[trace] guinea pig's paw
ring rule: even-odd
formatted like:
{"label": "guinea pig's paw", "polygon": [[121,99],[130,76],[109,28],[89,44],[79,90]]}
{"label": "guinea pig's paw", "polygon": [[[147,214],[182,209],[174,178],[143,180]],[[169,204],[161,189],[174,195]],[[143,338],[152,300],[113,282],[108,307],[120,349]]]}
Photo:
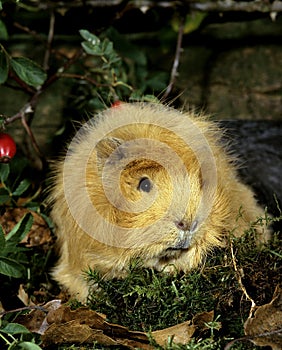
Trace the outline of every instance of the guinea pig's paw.
{"label": "guinea pig's paw", "polygon": [[266,226],[262,226],[262,227],[259,226],[255,228],[255,237],[257,246],[262,246],[266,245],[270,241],[272,236],[272,232],[271,229],[267,228]]}
{"label": "guinea pig's paw", "polygon": [[162,266],[162,272],[169,274],[174,274],[178,272],[178,271],[176,267],[173,262],[170,263],[164,266]]}

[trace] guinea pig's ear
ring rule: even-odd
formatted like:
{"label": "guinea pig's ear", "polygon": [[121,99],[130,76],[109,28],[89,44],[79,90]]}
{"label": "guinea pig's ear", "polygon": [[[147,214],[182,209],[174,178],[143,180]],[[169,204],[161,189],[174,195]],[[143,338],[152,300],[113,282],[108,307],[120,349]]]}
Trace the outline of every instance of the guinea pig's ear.
{"label": "guinea pig's ear", "polygon": [[[97,157],[97,166],[99,171],[101,171],[102,170],[105,163],[110,156],[123,142],[123,140],[117,138],[111,137],[107,137],[105,138],[100,140],[97,144],[95,148]],[[122,153],[122,149],[119,153],[118,151],[117,157],[113,158],[113,163],[115,162],[114,161],[122,158],[123,157]]]}

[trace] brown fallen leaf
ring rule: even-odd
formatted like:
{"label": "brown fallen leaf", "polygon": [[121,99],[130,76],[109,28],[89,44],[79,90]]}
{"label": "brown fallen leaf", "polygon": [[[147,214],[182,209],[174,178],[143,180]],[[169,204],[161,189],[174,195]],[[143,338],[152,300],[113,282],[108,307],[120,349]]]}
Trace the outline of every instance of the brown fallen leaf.
{"label": "brown fallen leaf", "polygon": [[277,286],[273,295],[272,301],[268,304],[258,307],[256,307],[254,314],[247,319],[244,325],[245,334],[252,337],[251,341],[256,345],[261,346],[270,346],[274,350],[282,350],[282,287]]}
{"label": "brown fallen leaf", "polygon": [[[213,311],[199,313],[194,316],[192,320],[193,326],[194,324],[197,328],[197,329],[201,331],[201,332],[206,330],[209,329],[207,325],[207,323],[212,322],[214,319],[214,311],[212,310]],[[218,324],[218,330],[221,326],[220,322],[219,321]]]}
{"label": "brown fallen leaf", "polygon": [[165,329],[152,332],[152,336],[154,339],[159,345],[163,346],[167,345],[169,338],[173,338],[173,342],[179,344],[188,344],[191,339],[194,333],[197,328],[195,325],[191,324],[191,321],[186,321],[186,322],[179,324],[176,325]]}
{"label": "brown fallen leaf", "polygon": [[50,301],[43,305],[37,307],[37,309],[32,309],[32,311],[27,314],[21,314],[16,318],[16,322],[21,324],[25,326],[29,331],[36,333],[43,334],[45,331],[49,326],[49,325],[46,320],[48,314],[51,310],[58,309],[61,305],[61,301],[57,299]]}
{"label": "brown fallen leaf", "polygon": [[[19,323],[23,324],[30,330],[38,333],[42,335],[43,346],[49,346],[53,344],[70,343],[79,343],[79,344],[96,342],[105,346],[122,346],[131,349],[141,348],[145,350],[153,350],[154,348],[150,343],[148,336],[145,332],[131,331],[126,327],[106,321],[106,316],[90,309],[86,307],[81,307],[75,310],[71,310],[70,306],[60,305],[56,299],[42,306],[43,310],[34,310],[27,315],[22,315]],[[213,310],[210,312],[204,312],[195,316],[192,321],[187,321],[177,325],[161,330],[155,331],[151,333],[152,338],[161,346],[166,346],[170,338],[173,342],[179,344],[188,344],[196,330],[201,332],[207,329],[206,323],[211,322],[214,316]]]}
{"label": "brown fallen leaf", "polygon": [[102,345],[107,346],[119,345],[119,343],[110,337],[104,334],[102,330],[96,329],[92,329],[89,325],[80,323],[79,320],[73,320],[68,322],[60,324],[59,325],[54,323],[48,328],[42,338],[44,346],[55,344],[68,343],[78,343],[80,344],[97,342]]}
{"label": "brown fallen leaf", "polygon": [[144,332],[131,331],[125,327],[107,322],[105,315],[100,314],[86,307],[82,307],[72,311],[69,306],[61,306],[59,309],[50,311],[47,316],[47,322],[49,326],[42,336],[43,345],[45,346],[53,344],[58,344],[67,342],[76,343],[92,343],[95,341],[104,346],[117,345],[121,345],[133,349],[137,347],[150,350],[154,348],[149,344],[149,340]]}
{"label": "brown fallen leaf", "polygon": [[18,291],[17,297],[18,295],[18,297],[25,306],[32,305],[34,305],[34,303],[32,303],[27,292],[25,291],[24,286],[23,284],[20,284]]}
{"label": "brown fallen leaf", "polygon": [[159,345],[164,346],[168,344],[168,339],[173,337],[173,342],[177,344],[186,344],[190,342],[196,330],[202,332],[208,329],[206,323],[213,321],[214,317],[214,311],[209,312],[204,312],[196,314],[191,321],[187,321],[165,329],[152,332],[152,336]]}

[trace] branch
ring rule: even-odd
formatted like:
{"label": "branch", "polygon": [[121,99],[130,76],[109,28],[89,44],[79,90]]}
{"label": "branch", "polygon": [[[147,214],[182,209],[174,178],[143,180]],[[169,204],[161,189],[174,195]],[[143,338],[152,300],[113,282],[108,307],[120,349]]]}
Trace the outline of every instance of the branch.
{"label": "branch", "polygon": [[69,59],[67,60],[65,64],[58,69],[56,73],[49,77],[42,87],[42,90],[44,90],[60,78],[69,67],[73,64],[81,57],[83,53],[83,49],[81,48]]}
{"label": "branch", "polygon": [[70,73],[64,73],[60,74],[56,74],[58,75],[58,78],[71,78],[75,79],[84,80],[89,82],[94,85],[98,87],[108,87],[112,86],[108,84],[99,83],[95,80],[87,76],[78,74]]}
{"label": "branch", "polygon": [[[142,0],[138,1],[132,1],[128,4],[124,4],[125,8],[154,8],[158,7],[165,8],[173,8],[180,6],[187,9],[207,12],[210,11],[222,12],[231,11],[256,12],[268,13],[275,12],[282,12],[282,1],[278,0],[271,1],[269,0],[244,1],[228,0],[217,0],[204,2],[191,0],[177,1],[163,1]],[[86,6],[96,8],[123,6],[124,2],[123,0],[78,0],[76,1],[61,1],[56,3],[52,2],[38,2],[37,8],[43,10],[64,8],[64,9],[84,7]]]}
{"label": "branch", "polygon": [[54,37],[54,36],[55,16],[53,11],[52,11],[50,16],[50,20],[49,31],[47,41],[47,50],[46,48],[43,64],[43,68],[44,70],[48,70],[49,68],[49,62],[51,51],[51,45],[53,41]]}
{"label": "branch", "polygon": [[181,52],[183,51],[182,47],[183,33],[184,31],[185,17],[182,17],[181,20],[179,28],[178,35],[176,50],[173,64],[171,72],[170,81],[168,86],[163,96],[163,99],[166,99],[168,97],[172,90],[177,76],[178,74],[178,69],[180,58]]}
{"label": "branch", "polygon": [[207,12],[210,11],[225,12],[229,11],[256,12],[268,13],[275,12],[282,12],[282,1],[276,0],[274,2],[262,0],[252,1],[248,2],[246,1],[224,0],[220,0],[218,1],[209,1],[203,2],[191,1],[190,5],[190,9],[195,10]]}
{"label": "branch", "polygon": [[4,124],[6,125],[11,123],[18,119],[20,119],[24,128],[29,136],[31,140],[33,147],[38,155],[44,164],[44,157],[37,143],[29,124],[31,124],[27,122],[27,116],[32,115],[34,115],[35,110],[37,103],[39,95],[42,93],[42,90],[39,90],[32,96],[28,103],[26,103],[22,109],[17,113],[13,116],[5,119]]}
{"label": "branch", "polygon": [[[27,94],[31,95],[34,94],[35,90],[33,88],[28,85],[23,81],[16,75],[14,73],[11,69],[9,72],[9,77],[13,80],[20,86],[20,90],[24,90]],[[13,86],[12,88],[14,88]]]}
{"label": "branch", "polygon": [[48,310],[43,307],[34,305],[35,306],[31,305],[33,306],[26,306],[24,307],[11,310],[5,311],[0,312],[0,318],[4,315],[11,313],[21,312],[27,310],[27,311],[34,310],[39,310],[47,314],[48,312]]}

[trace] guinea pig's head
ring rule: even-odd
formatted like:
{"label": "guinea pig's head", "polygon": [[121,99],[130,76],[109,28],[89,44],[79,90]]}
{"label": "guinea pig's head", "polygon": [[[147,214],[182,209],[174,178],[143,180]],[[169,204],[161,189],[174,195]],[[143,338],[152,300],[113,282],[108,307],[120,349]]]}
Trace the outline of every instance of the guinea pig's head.
{"label": "guinea pig's head", "polygon": [[[225,203],[217,197],[222,192],[217,185],[217,166],[215,162],[216,142],[212,128],[204,121],[189,114],[184,114],[161,105],[133,104],[127,104],[106,110],[93,122],[86,123],[70,144],[64,164],[64,175],[63,182],[65,198],[75,223],[80,229],[75,239],[79,240],[83,236],[88,235],[93,238],[94,242],[89,242],[89,249],[95,246],[95,241],[102,243],[105,254],[119,255],[120,250],[129,256],[147,259],[175,258],[188,252],[193,253],[193,247],[198,251],[207,245],[211,247],[218,244],[221,221],[225,213],[225,205],[220,207],[218,203]],[[220,220],[215,222],[215,209]]]}
{"label": "guinea pig's head", "polygon": [[[132,252],[132,256],[144,256],[152,258],[175,258],[188,250],[202,238],[201,230],[205,220],[199,211],[203,195],[204,187],[201,169],[199,161],[192,150],[179,139],[175,149],[175,140],[168,144],[170,134],[157,141],[149,137],[125,140],[115,136],[104,137],[96,146],[95,154],[90,163],[92,168],[94,162],[96,167],[89,180],[89,190],[92,202],[105,224],[105,235],[109,234],[109,245],[112,245],[110,235],[115,237],[115,244]],[[93,175],[95,179],[95,188],[93,188]]]}

